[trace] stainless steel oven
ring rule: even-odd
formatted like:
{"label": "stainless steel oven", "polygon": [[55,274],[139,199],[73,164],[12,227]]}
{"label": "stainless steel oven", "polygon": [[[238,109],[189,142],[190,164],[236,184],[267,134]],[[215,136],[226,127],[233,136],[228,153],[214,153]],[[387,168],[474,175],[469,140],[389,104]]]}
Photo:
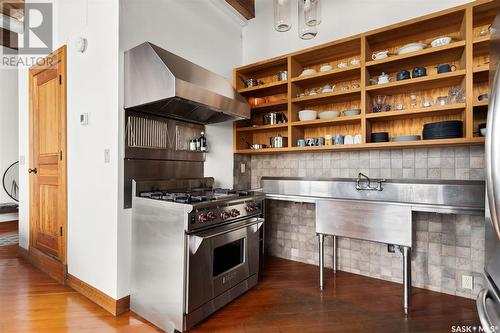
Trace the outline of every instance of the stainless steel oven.
{"label": "stainless steel oven", "polygon": [[258,274],[259,264],[259,235],[264,219],[256,216],[239,222],[186,235],[187,239],[187,280],[186,311],[188,315],[230,290],[240,283]]}

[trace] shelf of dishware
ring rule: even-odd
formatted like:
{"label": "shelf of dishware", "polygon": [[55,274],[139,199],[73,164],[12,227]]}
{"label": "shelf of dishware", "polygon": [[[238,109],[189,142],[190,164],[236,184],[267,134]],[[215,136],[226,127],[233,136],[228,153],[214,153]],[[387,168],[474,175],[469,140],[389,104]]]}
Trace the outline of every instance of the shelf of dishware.
{"label": "shelf of dishware", "polygon": [[[489,48],[491,23],[500,5],[482,0],[443,11],[292,53],[279,57],[234,69],[235,88],[247,98],[259,98],[251,108],[253,116],[251,122],[235,124],[235,152],[245,154],[341,150],[428,146],[449,146],[467,144],[482,144],[484,140],[479,131],[486,121],[486,113],[488,102]],[[457,120],[462,122],[463,136],[444,139],[401,141],[391,141],[400,137],[421,135],[424,127],[428,123]],[[253,144],[269,144],[269,139],[277,135],[287,136],[287,147],[277,148],[247,149],[243,139]],[[288,123],[262,126],[260,114],[279,112],[287,115]],[[371,133],[388,132],[388,142],[371,142]],[[284,95],[286,100],[268,102],[270,95]],[[347,144],[336,144],[332,137],[348,137]],[[388,102],[376,106],[375,99],[387,96]],[[460,91],[462,98],[458,99],[450,95],[452,91]],[[314,116],[301,117],[301,113],[314,112]],[[349,116],[344,115],[344,111],[357,112]],[[258,85],[245,88],[246,83]]]}

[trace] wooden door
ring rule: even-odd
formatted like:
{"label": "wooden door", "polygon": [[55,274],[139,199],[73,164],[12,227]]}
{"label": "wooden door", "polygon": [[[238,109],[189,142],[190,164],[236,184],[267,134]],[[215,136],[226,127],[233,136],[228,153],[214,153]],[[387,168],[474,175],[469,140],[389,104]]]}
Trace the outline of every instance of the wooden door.
{"label": "wooden door", "polygon": [[66,48],[62,47],[48,56],[45,61],[45,65],[35,66],[30,69],[30,159],[29,169],[30,177],[30,251],[34,248],[65,264],[66,257],[67,190],[66,185]]}

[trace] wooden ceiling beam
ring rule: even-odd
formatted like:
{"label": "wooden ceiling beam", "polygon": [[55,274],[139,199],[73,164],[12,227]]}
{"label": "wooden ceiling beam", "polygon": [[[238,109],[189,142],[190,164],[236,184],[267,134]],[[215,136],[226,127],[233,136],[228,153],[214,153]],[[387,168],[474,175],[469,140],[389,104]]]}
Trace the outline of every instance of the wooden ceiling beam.
{"label": "wooden ceiling beam", "polygon": [[255,18],[255,0],[224,0],[241,14],[244,17],[248,20]]}
{"label": "wooden ceiling beam", "polygon": [[4,15],[12,17],[19,20],[23,18],[24,16],[24,9],[25,1],[23,0],[0,0],[0,13],[4,14]]}

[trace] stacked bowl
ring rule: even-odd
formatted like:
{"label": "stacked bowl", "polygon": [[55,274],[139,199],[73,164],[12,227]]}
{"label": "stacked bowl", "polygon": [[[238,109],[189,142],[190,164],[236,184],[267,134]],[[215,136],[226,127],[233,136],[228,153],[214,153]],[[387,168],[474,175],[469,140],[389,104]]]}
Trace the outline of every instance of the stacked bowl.
{"label": "stacked bowl", "polygon": [[423,130],[423,139],[426,140],[438,139],[459,138],[463,137],[463,122],[458,120],[454,120],[450,121],[444,121],[432,123],[425,124]]}
{"label": "stacked bowl", "polygon": [[371,142],[375,143],[376,142],[388,142],[389,140],[389,136],[388,132],[376,132],[371,134]]}

